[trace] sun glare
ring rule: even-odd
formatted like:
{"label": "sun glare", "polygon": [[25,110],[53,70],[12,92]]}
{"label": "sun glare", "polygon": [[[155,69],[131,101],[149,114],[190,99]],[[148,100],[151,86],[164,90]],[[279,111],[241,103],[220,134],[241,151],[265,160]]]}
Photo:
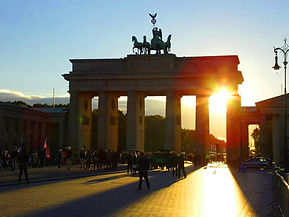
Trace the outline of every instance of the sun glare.
{"label": "sun glare", "polygon": [[215,112],[222,113],[226,112],[226,107],[228,98],[230,97],[230,93],[224,88],[221,89],[213,95],[211,96],[209,100],[210,104],[210,109],[214,111]]}

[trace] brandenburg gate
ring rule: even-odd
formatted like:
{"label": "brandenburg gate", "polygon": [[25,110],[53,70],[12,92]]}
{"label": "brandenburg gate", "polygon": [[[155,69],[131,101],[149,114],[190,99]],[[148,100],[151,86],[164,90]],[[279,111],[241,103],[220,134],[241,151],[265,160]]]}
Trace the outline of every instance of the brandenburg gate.
{"label": "brandenburg gate", "polygon": [[[166,110],[165,145],[164,149],[181,152],[181,96],[196,95],[196,127],[197,139],[196,156],[203,158],[209,151],[209,97],[219,88],[225,87],[232,94],[227,105],[227,118],[226,122],[227,132],[227,160],[241,156],[241,134],[241,124],[240,119],[241,99],[238,93],[238,85],[243,82],[242,74],[238,69],[239,60],[237,56],[214,56],[192,57],[179,57],[168,53],[170,46],[170,34],[167,41],[163,43],[161,30],[154,27],[153,32],[153,38],[149,47],[145,50],[146,39],[144,35],[143,50],[136,42],[136,37],[133,37],[135,48],[139,49],[139,54],[131,55],[118,59],[76,59],[70,60],[72,64],[72,72],[62,75],[69,82],[70,104],[68,133],[70,145],[78,149],[84,145],[89,146],[91,131],[91,102],[93,97],[99,96],[97,142],[98,148],[117,150],[118,144],[118,97],[127,95],[127,137],[126,150],[136,149],[144,152],[145,142],[144,134],[145,106],[145,96],[166,96]],[[150,50],[156,50],[156,54],[150,54]],[[145,55],[141,55],[144,50]]]}
{"label": "brandenburg gate", "polygon": [[218,87],[226,87],[232,94],[227,106],[227,150],[228,154],[240,145],[240,97],[238,93],[238,86],[243,80],[242,74],[238,69],[239,60],[237,56],[180,57],[168,53],[168,55],[130,55],[125,58],[119,59],[79,59],[69,60],[73,63],[72,71],[68,74],[63,75],[65,79],[69,81],[70,104],[69,127],[70,145],[77,147],[90,144],[91,124],[91,101],[94,96],[99,96],[98,141],[98,147],[116,150],[118,145],[118,97],[127,95],[127,150],[134,149],[144,151],[144,136],[145,96],[166,96],[166,126],[165,149],[181,152],[181,97],[187,95],[196,95],[196,129],[198,144],[197,153],[201,155],[208,152],[209,124],[209,98]]}

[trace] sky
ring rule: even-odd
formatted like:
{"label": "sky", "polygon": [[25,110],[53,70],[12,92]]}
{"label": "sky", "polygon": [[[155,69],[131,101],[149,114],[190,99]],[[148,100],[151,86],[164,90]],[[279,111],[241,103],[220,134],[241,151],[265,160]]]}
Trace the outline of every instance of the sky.
{"label": "sky", "polygon": [[[72,0],[1,0],[0,13],[0,92],[9,92],[31,97],[51,97],[53,87],[57,97],[68,96],[68,82],[60,75],[71,72],[71,64],[68,59],[95,58],[122,58],[132,53],[132,45],[131,38],[134,34],[140,40],[144,34],[150,39],[152,27],[151,19],[147,13],[158,13],[156,26],[162,29],[164,38],[172,33],[172,47],[171,52],[179,56],[197,56],[238,55],[240,62],[239,69],[242,73],[244,78],[243,84],[239,86],[239,92],[242,98],[242,106],[254,106],[256,102],[282,94],[281,87],[284,75],[282,70],[277,74],[271,70],[274,63],[274,57],[273,46],[279,47],[283,45],[283,38],[289,37],[288,26],[289,15],[288,11],[289,1],[273,0],[244,0],[240,1],[226,0],[211,1],[175,0],[144,1],[132,0],[124,1],[108,0],[104,1]],[[215,129],[220,122],[216,121]],[[283,59],[281,55],[279,65]]]}

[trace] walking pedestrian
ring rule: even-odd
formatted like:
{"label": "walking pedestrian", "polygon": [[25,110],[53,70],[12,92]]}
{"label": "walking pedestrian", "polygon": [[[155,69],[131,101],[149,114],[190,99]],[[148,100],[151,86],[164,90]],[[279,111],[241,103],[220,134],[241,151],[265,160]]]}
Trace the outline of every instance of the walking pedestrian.
{"label": "walking pedestrian", "polygon": [[70,170],[72,165],[72,152],[71,147],[67,147],[66,159],[67,165],[67,169]]}
{"label": "walking pedestrian", "polygon": [[142,153],[141,152],[140,157],[138,163],[139,173],[139,177],[138,190],[141,190],[142,186],[142,179],[144,178],[147,185],[147,189],[149,190],[150,188],[150,184],[148,178],[148,172],[150,165],[149,159]]}
{"label": "walking pedestrian", "polygon": [[126,155],[127,167],[127,174],[131,173],[132,174],[133,173],[132,168],[132,154],[131,153],[127,153]]}
{"label": "walking pedestrian", "polygon": [[184,153],[181,153],[178,158],[178,178],[180,178],[181,170],[182,172],[184,177],[186,178],[186,174],[184,164]]}
{"label": "walking pedestrian", "polygon": [[92,157],[91,152],[92,151],[88,150],[86,155],[85,162],[85,170],[90,170],[91,161]]}
{"label": "walking pedestrian", "polygon": [[61,168],[62,156],[62,149],[59,149],[59,150],[56,157],[57,159],[58,168]]}
{"label": "walking pedestrian", "polygon": [[10,158],[11,156],[11,161],[12,171],[15,171],[16,167],[16,161],[18,152],[17,151],[17,147],[16,145],[11,153]]}
{"label": "walking pedestrian", "polygon": [[99,167],[99,157],[98,150],[97,149],[93,151],[92,156],[93,163],[94,167],[94,172],[96,169],[96,167],[98,171]]}
{"label": "walking pedestrian", "polygon": [[18,149],[19,152],[17,156],[17,160],[19,167],[19,171],[18,182],[20,185],[21,181],[21,177],[24,170],[24,172],[25,178],[27,183],[29,183],[29,181],[27,169],[27,165],[29,157],[28,153],[26,151],[24,145],[23,147]]}
{"label": "walking pedestrian", "polygon": [[178,158],[177,154],[173,152],[172,155],[172,176],[177,176],[177,172],[178,162]]}
{"label": "walking pedestrian", "polygon": [[84,170],[85,168],[85,162],[86,156],[85,145],[81,150],[79,155],[80,161],[80,169]]}

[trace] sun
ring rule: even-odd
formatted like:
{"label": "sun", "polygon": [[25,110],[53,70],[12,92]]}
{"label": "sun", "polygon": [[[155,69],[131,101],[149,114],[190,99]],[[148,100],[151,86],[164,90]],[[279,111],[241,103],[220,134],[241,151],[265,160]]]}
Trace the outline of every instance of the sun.
{"label": "sun", "polygon": [[214,95],[210,96],[209,103],[210,109],[214,111],[214,112],[221,113],[226,113],[227,101],[230,96],[230,94],[224,87],[217,92]]}

